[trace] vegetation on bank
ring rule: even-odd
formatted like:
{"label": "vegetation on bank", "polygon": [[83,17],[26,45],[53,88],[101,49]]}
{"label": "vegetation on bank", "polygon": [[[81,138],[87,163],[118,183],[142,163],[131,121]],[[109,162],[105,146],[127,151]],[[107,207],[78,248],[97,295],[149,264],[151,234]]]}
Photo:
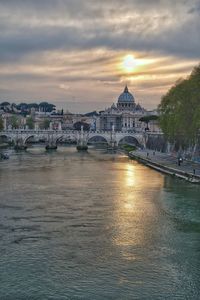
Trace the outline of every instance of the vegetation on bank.
{"label": "vegetation on bank", "polygon": [[138,148],[135,147],[137,146],[126,144],[124,145],[123,146],[123,150],[128,151],[126,152],[134,151]]}
{"label": "vegetation on bank", "polygon": [[160,125],[163,132],[167,138],[170,142],[175,143],[177,149],[195,145],[198,141],[200,130],[200,64],[194,68],[190,76],[186,79],[179,80],[167,93],[164,97],[163,95],[161,102],[159,106],[160,116]]}

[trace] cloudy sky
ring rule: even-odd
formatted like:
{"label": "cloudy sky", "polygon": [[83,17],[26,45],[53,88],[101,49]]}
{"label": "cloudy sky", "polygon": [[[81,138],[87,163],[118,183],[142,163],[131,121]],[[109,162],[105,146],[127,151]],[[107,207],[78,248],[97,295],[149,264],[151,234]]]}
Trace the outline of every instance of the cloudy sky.
{"label": "cloudy sky", "polygon": [[[102,109],[116,101],[119,94],[127,83],[136,100],[149,109],[156,107],[161,97],[170,87],[177,80],[188,75],[194,66],[200,62],[200,0],[42,0],[0,0],[0,101],[6,100],[18,102],[25,101],[29,102],[46,100],[73,111],[85,112],[95,109]],[[131,60],[131,66],[127,68],[126,59],[127,55]]]}

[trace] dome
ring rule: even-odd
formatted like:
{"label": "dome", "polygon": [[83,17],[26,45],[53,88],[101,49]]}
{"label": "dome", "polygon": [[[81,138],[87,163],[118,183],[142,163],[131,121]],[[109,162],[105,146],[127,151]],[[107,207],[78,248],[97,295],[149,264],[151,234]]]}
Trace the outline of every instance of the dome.
{"label": "dome", "polygon": [[118,103],[127,102],[133,103],[134,102],[134,98],[132,94],[128,91],[128,87],[126,86],[123,93],[119,96],[118,101]]}

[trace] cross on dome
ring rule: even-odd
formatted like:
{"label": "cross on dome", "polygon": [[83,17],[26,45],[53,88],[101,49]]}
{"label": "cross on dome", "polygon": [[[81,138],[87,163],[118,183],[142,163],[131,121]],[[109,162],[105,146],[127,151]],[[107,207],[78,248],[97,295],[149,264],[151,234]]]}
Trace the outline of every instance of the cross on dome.
{"label": "cross on dome", "polygon": [[133,96],[129,91],[127,85],[126,85],[123,93],[119,96],[118,101],[118,103],[125,102],[135,103],[134,97]]}

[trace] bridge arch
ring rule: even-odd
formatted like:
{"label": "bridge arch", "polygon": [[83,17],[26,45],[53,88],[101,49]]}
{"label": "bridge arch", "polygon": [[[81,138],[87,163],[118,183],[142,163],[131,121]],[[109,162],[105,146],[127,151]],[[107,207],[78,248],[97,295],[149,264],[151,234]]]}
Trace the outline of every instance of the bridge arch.
{"label": "bridge arch", "polygon": [[128,144],[135,145],[137,147],[141,147],[142,145],[138,138],[130,135],[126,135],[121,137],[120,137],[117,142],[118,147],[119,146],[124,144]]}
{"label": "bridge arch", "polygon": [[47,142],[48,140],[48,136],[45,134],[36,134],[38,133],[34,134],[26,135],[23,139],[23,143],[25,144],[27,143],[29,139],[33,138],[37,141],[36,142],[44,141],[42,142]]}
{"label": "bridge arch", "polygon": [[97,135],[94,135],[90,137],[89,138],[87,142],[90,143],[94,142],[98,143],[98,140],[97,142],[94,140],[100,139],[100,142],[103,142],[104,140],[104,143],[109,144],[109,142],[107,138],[99,134],[95,134]]}
{"label": "bridge arch", "polygon": [[64,135],[60,135],[62,136],[57,136],[55,139],[56,144],[64,138]]}
{"label": "bridge arch", "polygon": [[8,143],[14,144],[16,142],[16,138],[15,135],[3,133],[1,134],[0,135],[0,140],[1,138],[6,140],[3,140],[3,142]]}
{"label": "bridge arch", "polygon": [[7,139],[8,141],[12,141],[13,140],[11,136],[6,134],[0,134],[0,139]]}
{"label": "bridge arch", "polygon": [[25,143],[23,144],[27,144],[28,140],[31,138],[35,138],[35,136],[33,135],[29,135],[31,136],[26,137],[23,142]]}

